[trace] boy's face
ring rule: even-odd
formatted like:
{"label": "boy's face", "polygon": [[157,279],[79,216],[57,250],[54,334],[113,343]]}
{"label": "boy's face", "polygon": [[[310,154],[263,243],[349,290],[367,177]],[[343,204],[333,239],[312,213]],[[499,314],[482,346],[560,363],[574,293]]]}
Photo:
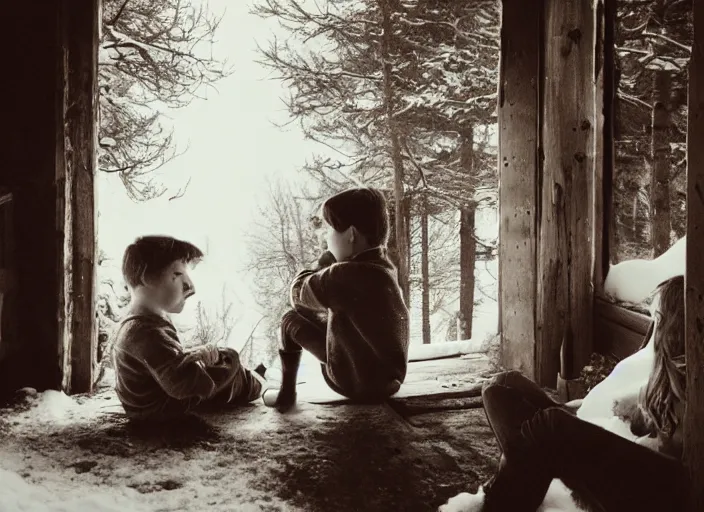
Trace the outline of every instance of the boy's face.
{"label": "boy's face", "polygon": [[186,300],[196,292],[188,273],[187,265],[182,261],[175,261],[170,266],[165,269],[160,278],[146,286],[151,290],[153,298],[158,306],[165,311],[169,313],[180,313],[184,308]]}
{"label": "boy's face", "polygon": [[355,233],[355,229],[352,225],[345,232],[338,232],[333,227],[328,225],[327,228],[327,245],[328,249],[334,256],[338,262],[346,260],[352,257],[356,252],[354,240]]}

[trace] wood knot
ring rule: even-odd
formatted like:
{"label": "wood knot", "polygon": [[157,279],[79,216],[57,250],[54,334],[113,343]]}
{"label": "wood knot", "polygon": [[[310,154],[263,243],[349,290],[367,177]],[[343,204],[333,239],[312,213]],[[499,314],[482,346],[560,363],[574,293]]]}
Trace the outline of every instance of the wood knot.
{"label": "wood knot", "polygon": [[581,31],[579,28],[575,28],[571,30],[567,33],[568,40],[569,39],[573,44],[577,45],[580,43],[581,39]]}
{"label": "wood knot", "polygon": [[585,119],[586,120],[583,120],[580,126],[582,130],[588,130],[591,126],[591,125],[590,121]]}
{"label": "wood knot", "polygon": [[580,163],[584,162],[586,158],[586,154],[583,152],[578,152],[574,154],[574,156],[575,160]]}

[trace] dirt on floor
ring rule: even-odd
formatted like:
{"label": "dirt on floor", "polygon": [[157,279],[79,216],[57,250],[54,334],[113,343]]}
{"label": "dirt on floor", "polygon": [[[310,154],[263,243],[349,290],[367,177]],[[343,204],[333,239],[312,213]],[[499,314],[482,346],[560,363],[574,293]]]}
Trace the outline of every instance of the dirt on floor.
{"label": "dirt on floor", "polygon": [[464,491],[474,491],[496,468],[499,452],[481,408],[462,409],[461,400],[450,403],[424,404],[423,413],[405,417],[391,406],[327,405],[300,404],[296,411],[283,415],[261,405],[192,418],[160,428],[132,427],[120,413],[100,411],[99,404],[117,404],[113,392],[105,391],[91,397],[70,398],[60,418],[31,416],[37,404],[0,413],[0,466],[58,495],[73,496],[77,493],[108,491],[152,511],[199,510],[226,511],[255,510],[300,510],[308,512],[338,512],[433,511],[451,497]]}

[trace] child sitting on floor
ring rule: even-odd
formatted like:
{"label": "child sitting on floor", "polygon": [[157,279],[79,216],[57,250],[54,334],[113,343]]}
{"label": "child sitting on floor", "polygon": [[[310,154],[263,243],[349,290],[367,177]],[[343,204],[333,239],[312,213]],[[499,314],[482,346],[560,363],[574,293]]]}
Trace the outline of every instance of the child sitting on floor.
{"label": "child sitting on floor", "polygon": [[296,379],[303,347],[321,361],[323,375],[330,388],[340,394],[359,402],[378,402],[397,392],[406,375],[409,337],[408,313],[398,281],[396,269],[387,256],[385,247],[390,229],[386,202],[380,191],[369,188],[355,188],[330,197],[323,205],[323,217],[328,225],[327,252],[320,258],[317,270],[306,270],[299,273],[291,284],[290,299],[292,309],[282,317],[280,355],[283,374],[281,388],[264,393],[264,402],[282,412],[291,408],[296,402]]}
{"label": "child sitting on floor", "polygon": [[164,420],[206,407],[211,409],[246,403],[257,399],[261,394],[263,379],[241,366],[236,350],[205,345],[187,353],[183,350],[176,329],[166,315],[181,313],[187,299],[196,292],[186,267],[204,257],[202,251],[190,243],[165,236],[143,236],[127,247],[122,261],[122,272],[131,294],[130,309],[114,335],[113,354],[117,395],[129,418],[144,420]]}

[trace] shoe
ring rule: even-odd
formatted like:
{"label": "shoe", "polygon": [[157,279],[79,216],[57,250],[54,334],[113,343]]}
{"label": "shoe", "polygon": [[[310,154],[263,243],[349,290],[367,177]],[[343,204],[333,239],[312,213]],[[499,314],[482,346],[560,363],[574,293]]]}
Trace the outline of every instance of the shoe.
{"label": "shoe", "polygon": [[282,382],[279,390],[268,390],[264,393],[263,398],[265,405],[276,408],[280,412],[285,412],[291,409],[295,405],[297,396],[296,389],[297,374],[300,364],[302,352],[300,350],[296,351],[291,351],[279,350],[282,370]]}
{"label": "shoe", "polygon": [[266,406],[277,409],[278,412],[283,413],[290,411],[296,404],[297,393],[294,390],[292,394],[282,395],[282,394],[280,389],[267,389],[262,396],[263,401]]}

